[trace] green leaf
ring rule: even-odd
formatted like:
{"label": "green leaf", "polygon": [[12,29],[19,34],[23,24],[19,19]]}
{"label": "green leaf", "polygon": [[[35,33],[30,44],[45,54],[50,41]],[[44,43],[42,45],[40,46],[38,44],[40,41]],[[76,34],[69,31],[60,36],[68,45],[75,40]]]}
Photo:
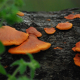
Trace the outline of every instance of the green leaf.
{"label": "green leaf", "polygon": [[4,0],[0,0],[0,5],[3,1],[4,3]]}
{"label": "green leaf", "polygon": [[21,76],[16,80],[31,80],[26,76]]}
{"label": "green leaf", "polygon": [[6,14],[6,10],[4,8],[1,12],[0,10],[0,18],[4,18],[5,20]]}
{"label": "green leaf", "polygon": [[31,79],[33,79],[35,74],[35,70],[31,69],[30,72]]}
{"label": "green leaf", "polygon": [[23,0],[15,0],[15,5],[18,7],[22,7],[23,5]]}
{"label": "green leaf", "polygon": [[11,66],[20,65],[24,65],[25,64],[26,66],[26,62],[22,59],[18,60],[12,63]]}
{"label": "green leaf", "polygon": [[26,54],[29,56],[29,57],[31,61],[34,60],[33,56],[29,53]]}
{"label": "green leaf", "polygon": [[19,11],[16,6],[12,5],[12,6],[4,8],[0,13],[0,19],[1,17],[3,21],[3,19],[9,24],[13,24],[17,22],[17,23],[22,22],[22,17],[21,19],[18,15],[17,17],[17,12]]}
{"label": "green leaf", "polygon": [[35,70],[35,69],[40,67],[39,63],[35,60],[34,60],[30,62],[29,67],[34,70]]}
{"label": "green leaf", "polygon": [[0,54],[2,54],[5,50],[5,48],[1,41],[0,42]]}
{"label": "green leaf", "polygon": [[21,65],[19,66],[20,74],[23,74],[24,73],[26,69],[26,65]]}
{"label": "green leaf", "polygon": [[11,74],[9,74],[5,75],[9,78],[11,77]]}
{"label": "green leaf", "polygon": [[0,73],[4,75],[8,74],[7,73],[2,65],[0,65]]}
{"label": "green leaf", "polygon": [[8,14],[6,17],[6,20],[8,24],[12,24],[21,22],[23,20],[21,18],[16,15],[12,14]]}
{"label": "green leaf", "polygon": [[19,59],[21,60],[18,60],[11,64],[11,66],[13,66],[18,65],[19,67],[20,74],[23,74],[25,72],[27,64],[23,59]]}
{"label": "green leaf", "polygon": [[12,66],[19,65],[21,64],[20,61],[20,60],[18,60],[14,62],[10,65]]}
{"label": "green leaf", "polygon": [[19,66],[20,74],[23,74],[25,72],[27,65],[27,63],[22,59],[20,59],[20,65]]}
{"label": "green leaf", "polygon": [[15,76],[11,76],[7,79],[10,80],[17,80],[17,79]]}

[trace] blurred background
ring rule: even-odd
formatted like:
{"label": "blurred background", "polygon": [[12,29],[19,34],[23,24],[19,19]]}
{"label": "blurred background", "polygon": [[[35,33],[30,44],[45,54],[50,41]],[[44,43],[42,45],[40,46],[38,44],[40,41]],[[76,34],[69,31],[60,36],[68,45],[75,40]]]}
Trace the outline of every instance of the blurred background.
{"label": "blurred background", "polygon": [[80,4],[80,0],[24,0],[25,4],[21,9],[20,7],[20,10],[27,11],[57,11],[66,9],[71,8],[80,7],[80,6],[79,2]]}

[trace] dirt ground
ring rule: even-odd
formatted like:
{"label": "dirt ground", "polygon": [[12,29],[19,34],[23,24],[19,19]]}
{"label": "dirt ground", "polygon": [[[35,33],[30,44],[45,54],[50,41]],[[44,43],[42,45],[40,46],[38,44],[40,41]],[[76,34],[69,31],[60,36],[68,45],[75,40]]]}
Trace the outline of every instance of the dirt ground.
{"label": "dirt ground", "polygon": [[[80,80],[80,67],[76,66],[74,63],[73,58],[77,52],[73,52],[72,49],[72,47],[74,47],[76,42],[80,41],[80,19],[77,18],[72,20],[68,20],[63,17],[74,12],[74,14],[80,13],[80,11],[76,11],[78,10],[75,8],[71,9],[67,9],[62,11],[46,12],[30,12],[24,11],[25,16],[23,17],[22,17],[24,21],[21,23],[17,23],[11,26],[13,27],[17,28],[15,29],[25,32],[27,31],[25,30],[31,26],[35,27],[36,29],[42,33],[42,37],[39,38],[40,40],[51,43],[51,47],[48,50],[39,52],[40,53],[33,54],[34,59],[38,61],[39,62],[41,66],[40,68],[36,70],[35,77],[36,80]],[[8,66],[8,67],[4,69],[6,69],[8,73],[12,74],[13,72],[16,68],[17,67],[10,67],[10,63],[11,64],[15,61],[22,58],[26,61],[29,61],[29,59],[27,55],[13,55],[9,53],[8,54],[8,49],[12,46],[8,47],[6,45],[6,50],[2,56],[1,64],[5,65],[3,66]],[[59,31],[61,30],[56,29],[56,25],[61,22],[65,22],[68,21],[72,23],[73,25],[72,29],[65,31]],[[56,31],[54,34],[50,35],[45,33],[44,28],[46,27],[53,27],[57,30]],[[7,80],[7,78],[3,75],[0,74],[0,80]],[[53,49],[56,47],[60,47],[63,49]],[[29,75],[29,74],[26,69],[25,75]],[[49,19],[50,19],[50,21],[46,20]]]}

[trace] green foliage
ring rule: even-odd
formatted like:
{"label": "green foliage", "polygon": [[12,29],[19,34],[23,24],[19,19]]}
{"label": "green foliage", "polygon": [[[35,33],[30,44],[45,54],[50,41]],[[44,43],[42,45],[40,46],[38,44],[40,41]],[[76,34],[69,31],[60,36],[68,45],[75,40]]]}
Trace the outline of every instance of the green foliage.
{"label": "green foliage", "polygon": [[0,64],[0,73],[4,75],[6,75],[7,74],[3,66]]}
{"label": "green foliage", "polygon": [[15,0],[15,5],[19,7],[22,7],[23,5],[23,0]]}
{"label": "green foliage", "polygon": [[3,45],[1,41],[0,42],[0,54],[1,54],[5,51],[5,47]]}
{"label": "green foliage", "polygon": [[9,76],[11,77],[7,80],[16,80],[18,79],[14,76]]}
{"label": "green foliage", "polygon": [[[23,5],[23,0],[15,0],[11,1],[10,5],[8,2],[10,0],[2,0],[4,1],[1,0],[0,7],[0,18],[3,23],[3,21],[5,21],[9,24],[14,24],[16,22],[21,22],[23,20],[18,16],[17,15],[18,10],[19,12],[18,8]],[[1,22],[1,27],[2,25],[2,24]]]}
{"label": "green foliage", "polygon": [[21,60],[18,60],[11,65],[12,66],[19,65],[20,73],[21,74],[23,74],[25,72],[26,68],[26,66],[27,66],[25,61],[23,59],[19,59]]}
{"label": "green foliage", "polygon": [[21,76],[16,80],[31,80],[25,76]]}
{"label": "green foliage", "polygon": [[26,76],[22,77],[24,76],[19,76],[18,80],[22,80],[20,79],[25,80],[33,80],[35,74],[34,74],[36,69],[40,67],[39,63],[35,60],[34,60],[32,55],[28,53],[28,55],[31,59],[31,61],[29,62],[27,62],[22,59],[16,61],[11,64],[11,66],[15,66],[18,65],[18,67],[14,72],[11,77],[8,78],[8,80],[13,80],[14,77],[15,79],[16,80],[15,75],[18,73],[16,72],[20,72],[21,75],[25,73],[23,72],[25,72],[27,67],[31,68],[30,69],[30,78],[29,78]]}
{"label": "green foliage", "polygon": [[0,0],[0,4],[1,3],[5,0]]}
{"label": "green foliage", "polygon": [[[28,53],[29,59],[31,56],[31,61],[29,62],[27,62],[22,59],[16,61],[11,64],[11,67],[14,66],[18,65],[17,69],[14,71],[12,75],[11,75],[7,73],[2,65],[0,65],[0,73],[7,76],[9,78],[6,80],[33,80],[35,74],[35,70],[40,67],[39,63],[35,60],[34,60],[32,55]],[[31,68],[30,69],[30,78],[26,76],[20,76],[25,74],[23,73],[25,72],[27,67]],[[16,77],[16,75],[19,71],[20,75],[19,77]],[[34,62],[35,62],[35,63],[34,64]]]}
{"label": "green foliage", "polygon": [[23,20],[21,18],[17,16],[17,14],[18,10],[16,6],[12,5],[10,8],[8,7],[5,9],[4,9],[3,13],[1,10],[1,17],[4,18],[5,18],[6,22],[9,24],[14,24],[16,22],[21,22]]}
{"label": "green foliage", "polygon": [[6,80],[17,80],[17,78],[16,77],[9,74],[5,75],[9,78]]}

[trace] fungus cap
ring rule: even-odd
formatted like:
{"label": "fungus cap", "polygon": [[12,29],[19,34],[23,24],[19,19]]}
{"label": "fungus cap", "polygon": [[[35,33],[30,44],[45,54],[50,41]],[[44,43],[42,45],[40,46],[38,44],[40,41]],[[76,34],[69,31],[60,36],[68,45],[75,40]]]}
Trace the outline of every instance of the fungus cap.
{"label": "fungus cap", "polygon": [[47,21],[51,21],[51,19],[47,19]]}
{"label": "fungus cap", "polygon": [[76,43],[76,46],[75,51],[76,51],[80,52],[80,41]]}
{"label": "fungus cap", "polygon": [[24,13],[19,11],[17,14],[17,15],[22,16],[24,16]]}
{"label": "fungus cap", "polygon": [[47,34],[51,34],[55,33],[56,29],[55,31],[55,28],[51,27],[52,28],[44,28],[44,30]]}
{"label": "fungus cap", "polygon": [[76,65],[80,67],[80,54],[77,53],[73,59],[75,64]]}
{"label": "fungus cap", "polygon": [[72,49],[74,52],[76,51],[74,46]]}
{"label": "fungus cap", "polygon": [[64,16],[64,18],[72,20],[72,18],[73,20],[75,15],[71,14],[70,14],[68,16]]}
{"label": "fungus cap", "polygon": [[27,39],[29,34],[28,33],[20,32],[22,31],[17,31],[16,29],[9,26],[2,26],[0,29],[0,40],[2,41],[3,45],[7,46],[10,45],[19,45],[24,41]]}
{"label": "fungus cap", "polygon": [[42,33],[37,30],[37,29],[33,27],[30,27],[27,29],[26,30],[27,33],[36,35],[37,37],[41,37],[42,35]]}
{"label": "fungus cap", "polygon": [[76,18],[80,18],[80,14],[77,14],[73,17]]}
{"label": "fungus cap", "polygon": [[51,44],[40,40],[34,35],[32,34],[30,34],[28,39],[20,45],[16,47],[9,49],[8,52],[12,54],[20,54],[33,53],[37,53],[41,51],[42,50],[48,50],[46,49],[50,48]]}
{"label": "fungus cap", "polygon": [[75,47],[72,48],[73,52],[74,51],[80,52],[80,41],[76,43]]}
{"label": "fungus cap", "polygon": [[72,28],[73,24],[68,22],[64,22],[66,23],[58,23],[58,25],[56,27],[57,29],[62,30],[68,30]]}

